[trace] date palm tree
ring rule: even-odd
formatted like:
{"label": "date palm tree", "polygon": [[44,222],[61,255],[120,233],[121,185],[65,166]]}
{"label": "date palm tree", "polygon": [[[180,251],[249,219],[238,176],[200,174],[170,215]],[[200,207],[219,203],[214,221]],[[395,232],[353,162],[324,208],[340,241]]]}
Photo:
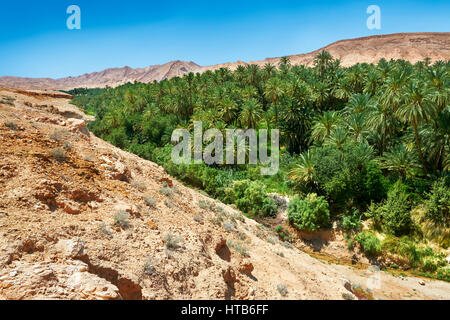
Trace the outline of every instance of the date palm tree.
{"label": "date palm tree", "polygon": [[282,81],[278,78],[272,78],[267,81],[267,82],[264,87],[264,94],[265,98],[269,100],[270,104],[274,111],[275,119],[275,126],[277,126],[278,122],[278,103],[281,98],[284,94],[283,85]]}
{"label": "date palm tree", "polygon": [[247,101],[246,101],[242,107],[242,110],[240,114],[239,119],[240,120],[242,125],[246,126],[248,128],[256,128],[258,121],[262,118],[263,114],[263,111],[260,103],[255,99],[251,99]]}
{"label": "date palm tree", "polygon": [[309,150],[300,155],[298,161],[290,171],[289,170],[288,176],[290,179],[300,183],[310,184],[314,184],[314,176],[315,172],[314,163],[312,156]]}
{"label": "date palm tree", "polygon": [[421,84],[417,81],[413,81],[404,91],[403,101],[399,107],[396,113],[399,119],[408,123],[413,127],[416,146],[423,168],[425,174],[427,174],[427,168],[422,150],[421,139],[419,133],[419,126],[427,121],[434,113],[435,106],[432,101],[431,93],[429,88]]}
{"label": "date palm tree", "polygon": [[402,144],[398,144],[393,147],[390,151],[385,153],[383,157],[378,160],[382,168],[398,173],[400,177],[404,178],[409,175],[416,169],[421,168],[416,158],[414,153],[409,150]]}
{"label": "date palm tree", "polygon": [[314,60],[314,64],[318,71],[321,79],[324,80],[326,71],[329,67],[333,59],[333,58],[329,52],[325,50],[323,50],[316,56]]}
{"label": "date palm tree", "polygon": [[337,111],[328,111],[317,117],[313,125],[311,137],[313,141],[322,142],[329,136],[334,128],[341,122],[341,118]]}

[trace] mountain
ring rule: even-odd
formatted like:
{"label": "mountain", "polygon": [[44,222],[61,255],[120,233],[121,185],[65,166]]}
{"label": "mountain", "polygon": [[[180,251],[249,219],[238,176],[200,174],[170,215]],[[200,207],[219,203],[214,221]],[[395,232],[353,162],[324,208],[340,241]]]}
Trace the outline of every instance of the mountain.
{"label": "mountain", "polygon": [[[382,58],[389,59],[402,59],[414,63],[428,57],[435,61],[441,60],[445,61],[450,59],[450,32],[435,33],[402,33],[386,35],[381,35],[352,39],[338,41],[327,46],[310,53],[289,56],[293,65],[312,65],[315,57],[320,51],[325,50],[329,51],[333,57],[340,59],[343,66],[350,66],[357,63],[376,63]],[[224,68],[236,69],[240,65],[255,64],[261,66],[267,63],[278,64],[280,58],[268,58],[262,61],[225,63],[211,66],[200,66],[194,62],[174,61],[164,64],[135,69],[128,67],[107,69],[100,72],[86,74],[76,77],[69,77],[60,79],[40,78],[26,78],[6,76],[0,78],[0,86],[28,89],[56,89],[61,90],[79,87],[86,87],[91,88],[108,86],[113,87],[135,81],[148,83],[183,75],[192,72],[202,72]]]}

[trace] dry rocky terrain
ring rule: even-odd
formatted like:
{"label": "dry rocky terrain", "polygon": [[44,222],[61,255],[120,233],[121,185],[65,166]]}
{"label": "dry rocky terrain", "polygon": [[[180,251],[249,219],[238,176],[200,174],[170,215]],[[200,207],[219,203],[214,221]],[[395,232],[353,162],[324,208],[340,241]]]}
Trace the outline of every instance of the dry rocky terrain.
{"label": "dry rocky terrain", "polygon": [[[359,63],[377,63],[381,58],[390,59],[403,59],[413,63],[424,60],[428,56],[433,62],[439,60],[446,61],[450,59],[450,32],[443,32],[439,33],[404,33],[373,36],[339,41],[310,53],[289,56],[293,65],[312,65],[315,57],[321,50],[328,50],[332,56],[341,60],[341,65],[350,66]],[[225,63],[211,66],[200,66],[193,62],[175,61],[164,64],[135,69],[128,67],[107,69],[100,72],[86,74],[76,77],[71,77],[59,79],[39,78],[24,78],[8,76],[0,77],[0,85],[17,88],[32,89],[50,89],[67,90],[79,87],[93,88],[110,86],[115,87],[125,83],[137,81],[146,83],[171,78],[193,72],[204,72],[208,70],[216,70],[224,67],[233,70],[242,65],[254,64],[262,66],[267,63],[278,64],[281,58],[268,58],[262,61]]]}
{"label": "dry rocky terrain", "polygon": [[366,290],[372,275],[367,269],[334,264],[314,257],[296,247],[283,243],[268,229],[231,208],[182,185],[167,174],[162,167],[119,149],[96,137],[86,129],[86,122],[93,120],[68,102],[68,97],[56,92],[28,91],[0,88],[0,299],[297,299],[450,299],[450,284],[445,282],[392,275],[386,272],[380,273],[381,285],[370,292]]}

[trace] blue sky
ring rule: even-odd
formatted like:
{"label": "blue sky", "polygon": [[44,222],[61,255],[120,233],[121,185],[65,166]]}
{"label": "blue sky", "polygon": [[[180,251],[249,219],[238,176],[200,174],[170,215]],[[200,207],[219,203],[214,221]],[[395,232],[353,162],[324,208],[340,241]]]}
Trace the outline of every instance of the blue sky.
{"label": "blue sky", "polygon": [[[111,67],[122,67],[126,65],[134,68],[163,63],[176,59],[197,62],[200,66],[241,60],[248,61],[312,51],[337,40],[371,35],[401,32],[450,32],[450,0],[426,1],[383,1],[379,0],[363,1],[311,1],[295,0],[260,1],[248,0],[207,1],[97,0],[46,0],[18,1],[3,1],[0,12],[0,76],[9,75],[17,76],[58,78],[102,70]],[[367,7],[373,4],[381,8],[381,30],[370,30],[366,27]],[[74,4],[81,8],[81,30],[67,30],[66,21],[69,16],[66,12],[67,7]]]}

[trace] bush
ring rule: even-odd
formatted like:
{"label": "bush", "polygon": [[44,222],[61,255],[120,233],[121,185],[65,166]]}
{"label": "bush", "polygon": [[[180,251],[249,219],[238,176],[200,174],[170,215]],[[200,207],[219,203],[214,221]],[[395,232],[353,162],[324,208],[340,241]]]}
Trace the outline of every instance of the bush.
{"label": "bush", "polygon": [[310,194],[304,199],[297,197],[291,200],[288,206],[288,220],[294,227],[300,230],[316,231],[317,229],[329,226],[330,220],[330,215],[328,202],[326,201],[324,197],[319,197],[315,194]]}
{"label": "bush", "polygon": [[157,202],[157,201],[153,196],[149,195],[143,198],[145,202],[147,205],[148,206],[152,208],[156,208]]}
{"label": "bush", "polygon": [[366,232],[362,232],[357,235],[356,235],[355,239],[361,246],[366,255],[370,256],[374,256],[378,255],[381,251],[381,243],[380,241],[374,234]]}
{"label": "bush", "polygon": [[179,245],[182,240],[181,238],[173,235],[173,234],[170,233],[165,236],[164,241],[167,249],[171,250],[175,250],[179,248]]}
{"label": "bush", "polygon": [[18,130],[17,129],[17,125],[15,123],[11,122],[6,122],[4,125],[10,129],[14,131]]}
{"label": "bush", "polygon": [[342,225],[345,230],[356,230],[360,229],[361,225],[361,215],[358,209],[353,209],[351,213],[349,214],[345,214],[342,218]]}
{"label": "bush", "polygon": [[288,230],[286,230],[280,225],[278,225],[274,230],[278,235],[281,240],[286,241],[291,241],[291,237]]}
{"label": "bush", "polygon": [[376,227],[381,228],[381,230],[391,235],[400,236],[409,234],[413,227],[413,223],[411,217],[411,205],[408,194],[404,185],[399,182],[397,182],[388,194],[388,199],[379,205],[372,204],[365,214],[368,218],[372,218]]}
{"label": "bush", "polygon": [[436,224],[442,225],[447,228],[450,227],[450,188],[446,185],[445,180],[442,178],[433,184],[431,191],[428,195],[428,198],[425,202],[425,206],[426,212],[425,216]]}
{"label": "bush", "polygon": [[52,150],[51,149],[50,154],[49,152],[50,156],[57,160],[57,161],[61,162],[65,162],[66,160],[66,155],[64,150],[60,148],[56,148]]}
{"label": "bush", "polygon": [[377,163],[373,160],[374,156],[372,148],[365,144],[352,142],[348,142],[340,149],[335,146],[330,145],[319,147],[311,147],[311,153],[312,161],[314,165],[314,179],[319,193],[324,192],[330,201],[343,206],[352,200],[363,205],[369,204],[372,201],[380,201],[386,194],[386,189],[387,181],[384,177],[380,168]]}
{"label": "bush", "polygon": [[130,214],[124,211],[119,211],[114,213],[114,225],[118,226],[119,227],[127,228],[131,225],[130,224],[128,220],[130,216]]}
{"label": "bush", "polygon": [[257,182],[248,180],[243,180],[239,181],[235,181],[231,187],[226,190],[226,201],[235,203],[240,210],[251,215],[260,216],[269,216],[273,217],[276,216],[277,207],[274,201],[267,194],[265,186]]}

